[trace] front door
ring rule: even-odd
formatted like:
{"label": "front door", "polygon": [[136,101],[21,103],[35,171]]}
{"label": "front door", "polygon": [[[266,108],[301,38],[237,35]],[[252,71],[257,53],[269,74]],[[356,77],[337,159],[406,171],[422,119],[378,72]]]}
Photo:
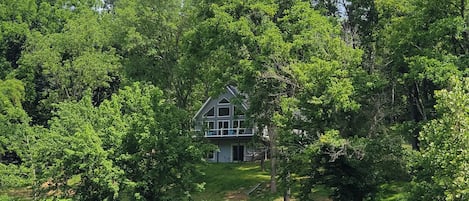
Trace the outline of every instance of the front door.
{"label": "front door", "polygon": [[243,161],[244,157],[244,145],[233,145],[232,148],[232,155],[233,161]]}

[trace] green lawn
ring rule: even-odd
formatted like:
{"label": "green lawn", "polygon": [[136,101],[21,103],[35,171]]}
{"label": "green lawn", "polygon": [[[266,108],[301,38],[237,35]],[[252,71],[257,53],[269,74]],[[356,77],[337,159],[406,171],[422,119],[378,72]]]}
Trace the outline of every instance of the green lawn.
{"label": "green lawn", "polygon": [[[281,192],[274,195],[270,193],[269,185],[270,177],[269,172],[262,172],[258,163],[210,163],[204,166],[206,174],[201,180],[206,182],[205,191],[192,194],[195,201],[231,201],[238,200],[261,201],[278,201],[283,200]],[[388,201],[397,201],[408,200],[406,192],[406,189],[409,188],[409,183],[405,182],[392,182],[388,184],[382,185],[377,196],[377,200]],[[328,196],[330,192],[325,188],[312,189],[315,200],[320,201],[332,201]],[[260,182],[261,185],[257,190],[248,195],[246,193]],[[293,198],[298,189],[292,188]]]}
{"label": "green lawn", "polygon": [[[205,191],[193,194],[194,201],[233,201],[238,200],[261,201],[278,201],[283,200],[281,192],[274,194],[270,193],[269,185],[270,177],[269,172],[261,170],[258,163],[210,163],[203,166],[205,174],[200,180],[205,182]],[[377,200],[390,201],[406,200],[407,195],[404,193],[409,184],[404,182],[396,182],[381,186],[380,191],[377,196]],[[31,200],[29,193],[31,189],[23,188],[16,188],[18,189],[0,190],[0,201],[9,200],[16,200],[20,201],[27,200]],[[322,201],[332,201],[328,197],[329,193],[326,189],[321,188],[319,189],[313,189],[315,200]],[[258,188],[248,195],[247,192],[259,184]],[[293,198],[298,189],[292,188]]]}
{"label": "green lawn", "polygon": [[248,191],[261,182],[261,186],[265,186],[269,182],[270,178],[269,173],[261,171],[259,165],[255,163],[209,163],[203,167],[204,171],[206,174],[201,180],[205,182],[205,191],[194,194],[194,199],[202,201],[203,200],[235,200],[237,199],[246,200],[247,198],[246,192]]}
{"label": "green lawn", "polygon": [[392,182],[394,183],[385,184],[380,187],[380,190],[377,195],[377,200],[384,201],[396,201],[409,200],[409,195],[407,191],[411,188],[410,183],[408,182]]}
{"label": "green lawn", "polygon": [[0,190],[0,201],[25,201],[32,200],[31,195],[31,189],[27,188],[14,188],[12,189],[4,190]]}
{"label": "green lawn", "polygon": [[[203,167],[205,169],[206,175],[200,179],[206,182],[205,191],[194,194],[194,200],[199,201],[213,201],[238,200],[261,201],[283,200],[282,193],[272,194],[270,192],[269,186],[270,176],[268,171],[261,171],[260,167],[258,163],[210,163]],[[320,190],[317,191],[318,200],[325,201],[329,200],[324,192]],[[258,185],[260,184],[258,188],[249,195],[246,193]]]}

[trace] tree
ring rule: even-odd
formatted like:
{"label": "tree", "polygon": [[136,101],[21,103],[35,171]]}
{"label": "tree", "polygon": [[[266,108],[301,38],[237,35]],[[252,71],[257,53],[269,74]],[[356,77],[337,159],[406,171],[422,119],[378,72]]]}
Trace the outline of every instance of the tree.
{"label": "tree", "polygon": [[[99,107],[94,106],[89,92],[79,101],[69,101],[58,104],[58,109],[51,121],[47,133],[38,139],[35,151],[37,155],[35,163],[39,165],[38,185],[37,189],[42,195],[51,194],[55,197],[64,198],[72,197],[81,200],[120,200],[124,199],[137,200],[154,200],[189,199],[191,192],[201,189],[202,185],[196,179],[200,172],[196,165],[202,162],[204,147],[197,139],[193,133],[183,127],[186,115],[173,105],[165,101],[162,91],[154,87],[136,83],[131,86],[122,89],[109,100],[105,100]],[[46,144],[50,146],[38,146]],[[44,184],[50,185],[44,188]]]}
{"label": "tree", "polygon": [[382,38],[377,43],[378,48],[382,49],[379,54],[382,71],[387,75],[393,86],[393,97],[404,97],[396,99],[396,105],[404,105],[410,113],[405,117],[401,117],[400,121],[408,121],[413,123],[415,129],[411,136],[414,149],[419,150],[418,134],[423,124],[427,121],[433,119],[435,113],[433,107],[435,103],[434,91],[443,88],[448,84],[440,81],[447,79],[449,74],[459,74],[466,71],[467,61],[466,55],[467,47],[467,37],[465,37],[465,29],[467,21],[465,1],[446,1],[441,4],[431,1],[410,1],[397,2],[381,1],[376,1],[376,7],[379,12],[380,17],[378,38]]}
{"label": "tree", "polygon": [[[53,197],[66,198],[72,196],[81,200],[90,200],[117,199],[120,185],[123,179],[123,171],[117,167],[111,154],[117,148],[108,145],[110,139],[116,139],[124,131],[118,130],[113,133],[105,133],[105,127],[98,127],[97,121],[106,121],[105,117],[99,115],[99,109],[94,107],[89,93],[83,99],[78,102],[66,102],[60,103],[54,117],[49,122],[50,127],[43,136],[38,139],[36,150],[37,155],[35,163],[39,166],[40,174],[37,182],[39,193],[44,196],[51,192]],[[117,127],[112,125],[101,125],[111,129]],[[119,141],[115,141],[113,146],[119,146]]]}
{"label": "tree", "polygon": [[2,187],[8,187],[21,186],[29,184],[30,180],[22,177],[23,174],[29,175],[31,173],[27,167],[21,165],[23,162],[25,156],[30,152],[24,147],[29,145],[29,142],[24,134],[28,126],[29,119],[26,113],[22,108],[21,102],[24,98],[24,87],[21,81],[17,80],[0,80],[0,131],[2,134],[0,137],[0,170],[2,177],[0,182]]}
{"label": "tree", "polygon": [[[331,108],[323,118],[341,109],[347,110],[357,108],[358,104],[351,100],[353,95],[352,77],[357,76],[360,69],[356,69],[360,61],[360,52],[346,45],[340,38],[341,33],[337,23],[333,23],[312,9],[309,3],[301,2],[272,1],[266,2],[254,2],[231,1],[222,3],[216,2],[204,11],[206,18],[189,37],[190,49],[198,50],[197,59],[202,62],[222,70],[217,79],[225,83],[238,83],[241,90],[246,93],[250,103],[250,116],[257,122],[260,128],[266,127],[269,135],[271,154],[271,191],[276,192],[276,164],[278,139],[277,135],[278,127],[283,125],[276,119],[286,115],[281,106],[283,101],[290,98],[299,99],[304,106],[309,105],[308,111],[302,110],[300,114],[312,119],[315,103],[310,98],[315,96],[325,104],[318,103],[317,108],[329,104]],[[307,129],[314,130],[320,123],[318,118],[317,123]],[[322,93],[326,94],[320,97]]]}
{"label": "tree", "polygon": [[15,77],[22,80],[26,86],[26,107],[29,113],[33,118],[33,123],[45,125],[50,116],[53,104],[68,100],[80,100],[86,90],[92,90],[95,94],[94,104],[99,104],[104,98],[108,98],[118,87],[120,76],[117,72],[121,65],[115,50],[111,47],[108,30],[103,22],[106,14],[101,14],[82,3],[73,9],[61,7],[51,7],[59,13],[63,12],[69,13],[64,20],[63,26],[58,32],[48,33],[42,33],[35,30],[30,34],[19,62],[20,66],[14,73]]}
{"label": "tree", "polygon": [[187,127],[188,115],[174,104],[167,102],[164,98],[163,92],[155,87],[135,84],[133,86],[127,87],[120,92],[119,96],[115,96],[112,100],[120,103],[124,121],[128,123],[129,127],[123,138],[120,154],[119,166],[125,171],[128,185],[125,189],[132,199],[153,200],[171,200],[175,199],[186,200],[190,198],[190,193],[199,190],[203,187],[196,178],[201,175],[197,165],[201,163],[207,148]]}
{"label": "tree", "polygon": [[124,71],[129,78],[133,80],[149,82],[163,90],[168,98],[175,100],[178,107],[194,111],[199,109],[193,106],[193,102],[199,99],[204,99],[209,98],[206,96],[200,98],[200,94],[194,93],[200,87],[202,74],[200,74],[201,64],[188,60],[187,50],[184,44],[184,36],[192,27],[196,22],[193,1],[184,1],[166,0],[157,2],[140,0],[140,1],[121,0],[113,2],[113,12],[116,19],[109,22],[113,30],[113,42],[118,52],[123,58],[122,62]]}
{"label": "tree", "polygon": [[21,55],[22,50],[30,30],[30,28],[37,17],[37,6],[35,0],[23,0],[19,1],[4,1],[0,2],[0,28],[2,31],[0,34],[0,79],[4,79],[9,73],[18,67],[18,61]]}
{"label": "tree", "polygon": [[456,77],[452,77],[451,81],[452,87],[448,89],[444,89],[436,92],[437,103],[435,108],[438,115],[436,119],[432,120],[425,124],[420,134],[421,144],[421,152],[416,155],[415,161],[412,165],[413,169],[413,179],[414,185],[412,197],[413,200],[467,200],[469,197],[469,174],[467,170],[469,166],[469,101],[469,79],[465,78],[461,80]]}

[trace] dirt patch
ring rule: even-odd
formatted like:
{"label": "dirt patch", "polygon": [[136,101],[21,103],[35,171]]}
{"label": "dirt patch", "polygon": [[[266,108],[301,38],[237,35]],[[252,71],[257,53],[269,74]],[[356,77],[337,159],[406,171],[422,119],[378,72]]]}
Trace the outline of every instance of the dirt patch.
{"label": "dirt patch", "polygon": [[248,196],[243,192],[239,191],[230,191],[225,194],[225,196],[224,200],[227,201],[246,201],[248,200]]}

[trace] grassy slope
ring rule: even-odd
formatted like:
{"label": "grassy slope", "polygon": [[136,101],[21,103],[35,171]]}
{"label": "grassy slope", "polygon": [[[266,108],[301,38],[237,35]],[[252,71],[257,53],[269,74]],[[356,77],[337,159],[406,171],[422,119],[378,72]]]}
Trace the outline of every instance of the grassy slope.
{"label": "grassy slope", "polygon": [[[273,194],[270,193],[268,183],[269,185],[270,176],[268,172],[261,171],[258,163],[211,163],[204,166],[206,175],[199,179],[205,182],[205,191],[193,194],[194,201],[233,201],[238,200],[261,201],[269,201],[273,200],[278,201],[283,200],[281,193]],[[394,201],[407,200],[406,188],[410,188],[408,183],[393,183],[381,186],[381,192],[378,193],[377,200],[388,201]],[[31,189],[17,188],[16,189],[0,190],[0,201],[9,200],[31,200],[29,194]],[[326,189],[314,189],[316,200],[323,201],[331,201],[327,197],[328,193]],[[261,182],[260,188],[248,195],[245,193]],[[294,194],[299,189],[292,189]]]}
{"label": "grassy slope", "polygon": [[210,163],[203,167],[205,170],[206,175],[201,179],[206,183],[204,192],[194,194],[194,200],[206,200],[210,201],[223,200],[237,199],[248,199],[244,194],[253,187],[259,183],[268,183],[270,177],[268,172],[262,172],[258,164],[252,163]]}
{"label": "grassy slope", "polygon": [[31,195],[31,189],[27,188],[11,188],[13,189],[4,190],[6,189],[0,190],[0,201],[27,201],[32,200]]}
{"label": "grassy slope", "polygon": [[[193,198],[197,201],[209,201],[240,200],[260,201],[283,200],[281,194],[282,193],[272,194],[270,193],[269,186],[270,177],[269,172],[262,172],[258,163],[221,163],[217,164],[213,163],[206,165],[205,168],[206,175],[200,179],[206,182],[205,191],[199,193],[195,193]],[[318,191],[317,196],[318,200],[329,200],[323,193]],[[245,194],[259,183],[261,184],[259,188],[248,196]]]}
{"label": "grassy slope", "polygon": [[[283,200],[281,193],[273,194],[270,193],[268,183],[269,185],[270,176],[268,172],[264,172],[260,170],[259,164],[255,163],[211,163],[204,166],[206,174],[201,180],[206,182],[205,191],[198,193],[194,193],[193,197],[195,201],[233,201],[238,200],[261,201],[278,201]],[[380,187],[380,191],[377,196],[376,200],[387,201],[397,201],[408,200],[407,194],[405,193],[407,188],[410,188],[409,183],[403,182],[391,182]],[[324,188],[317,189],[313,189],[315,200],[320,201],[332,201],[328,198],[329,192]],[[262,185],[255,191],[248,196],[245,194],[248,191],[259,183]],[[293,196],[298,189],[292,189]]]}

